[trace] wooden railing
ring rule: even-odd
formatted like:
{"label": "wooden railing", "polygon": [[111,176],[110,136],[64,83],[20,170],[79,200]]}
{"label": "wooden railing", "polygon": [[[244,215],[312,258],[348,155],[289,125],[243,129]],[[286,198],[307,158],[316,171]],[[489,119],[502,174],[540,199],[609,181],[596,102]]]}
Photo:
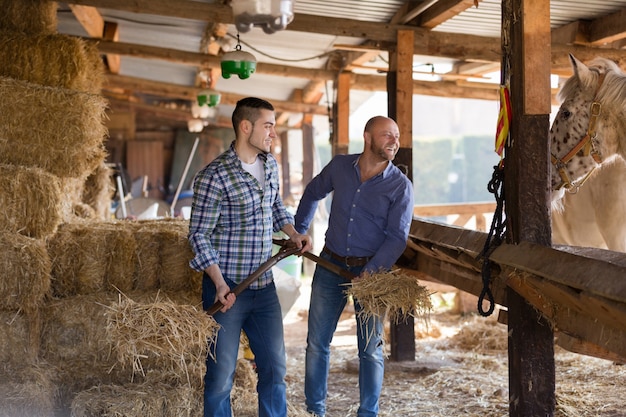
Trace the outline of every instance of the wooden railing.
{"label": "wooden railing", "polygon": [[496,207],[496,202],[474,202],[470,203],[459,203],[428,205],[415,205],[413,213],[414,216],[423,218],[447,216],[445,223],[475,230],[485,232],[492,217]]}

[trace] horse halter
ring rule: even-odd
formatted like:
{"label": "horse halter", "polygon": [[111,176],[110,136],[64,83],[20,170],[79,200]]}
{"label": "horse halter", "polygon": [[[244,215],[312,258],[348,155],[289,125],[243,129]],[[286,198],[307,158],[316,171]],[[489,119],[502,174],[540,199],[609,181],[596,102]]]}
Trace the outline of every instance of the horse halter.
{"label": "horse halter", "polygon": [[601,113],[601,104],[597,99],[598,92],[605,78],[606,73],[601,73],[599,76],[598,84],[594,98],[591,104],[589,123],[586,134],[566,155],[561,158],[556,157],[552,152],[551,157],[551,162],[558,171],[561,178],[561,182],[556,188],[557,191],[564,187],[568,192],[576,193],[579,187],[582,186],[594,170],[595,166],[578,182],[572,181],[567,172],[566,165],[578,152],[583,151],[583,156],[587,156],[591,155],[595,162],[599,164],[602,162],[602,157],[599,151],[596,147],[597,143],[596,138],[597,134],[596,130],[597,120]]}

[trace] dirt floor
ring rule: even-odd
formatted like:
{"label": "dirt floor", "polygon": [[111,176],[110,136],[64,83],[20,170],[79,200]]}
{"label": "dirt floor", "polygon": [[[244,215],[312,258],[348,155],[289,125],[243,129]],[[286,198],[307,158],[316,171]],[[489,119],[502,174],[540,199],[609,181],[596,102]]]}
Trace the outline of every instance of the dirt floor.
{"label": "dirt floor", "polygon": [[[466,416],[495,417],[508,416],[507,326],[497,323],[495,314],[486,319],[476,314],[452,314],[445,294],[439,294],[427,325],[421,320],[416,320],[416,360],[412,362],[387,362],[380,404],[380,417],[437,417]],[[555,346],[557,417],[602,416],[626,416],[626,366],[609,361],[571,353]],[[340,322],[332,344],[331,371],[329,378],[329,397],[327,403],[327,417],[355,417],[358,404],[358,368],[354,314],[347,309]],[[288,402],[297,408],[304,408],[303,384],[306,337],[306,318],[309,298],[307,280],[303,279],[301,295],[285,319],[285,334],[288,359]]]}

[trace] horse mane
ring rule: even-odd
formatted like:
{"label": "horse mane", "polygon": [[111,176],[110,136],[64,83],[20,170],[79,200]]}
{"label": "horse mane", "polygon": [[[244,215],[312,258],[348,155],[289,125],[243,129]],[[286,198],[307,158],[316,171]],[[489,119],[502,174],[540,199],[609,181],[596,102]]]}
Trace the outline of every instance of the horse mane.
{"label": "horse mane", "polygon": [[[618,108],[622,107],[622,110],[626,110],[626,75],[614,61],[606,58],[595,58],[588,65],[589,70],[598,74],[602,73],[606,74],[605,79],[600,89],[597,93],[597,99],[605,105],[614,108]],[[579,92],[584,86],[580,83],[588,80],[580,80],[579,77],[573,76],[567,80],[558,94],[558,100],[563,101],[568,97]]]}

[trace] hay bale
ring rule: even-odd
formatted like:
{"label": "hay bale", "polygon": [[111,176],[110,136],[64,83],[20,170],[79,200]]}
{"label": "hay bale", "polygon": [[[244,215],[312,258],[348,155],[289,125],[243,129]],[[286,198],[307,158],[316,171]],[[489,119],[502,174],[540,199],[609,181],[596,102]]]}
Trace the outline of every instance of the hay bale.
{"label": "hay bale", "polygon": [[103,221],[111,218],[111,203],[115,190],[115,188],[111,179],[112,173],[112,169],[108,167],[105,163],[101,163],[87,178],[84,185],[84,189],[82,197],[82,201],[93,209],[95,218]]}
{"label": "hay bale", "polygon": [[61,210],[63,218],[63,223],[67,223],[75,221],[79,216],[76,215],[76,206],[81,203],[84,186],[85,178],[76,178],[67,177],[63,178],[60,178],[62,201],[62,206]]}
{"label": "hay bale", "polygon": [[168,369],[182,375],[181,379],[191,385],[194,379],[201,381],[203,377],[203,371],[194,376],[189,374],[188,363],[203,363],[208,355],[211,355],[211,346],[215,343],[219,327],[213,318],[195,306],[174,303],[166,296],[158,294],[151,302],[138,302],[124,295],[120,295],[119,301],[109,306],[106,313],[107,319],[106,331],[108,340],[113,343],[118,363],[123,366],[132,366],[133,374],[145,375],[145,366],[160,369]]}
{"label": "hay bale", "polygon": [[137,290],[155,290],[159,288],[159,273],[161,260],[160,251],[161,243],[157,233],[155,233],[155,222],[151,221],[138,221],[129,223],[134,226],[134,235],[137,247],[137,262],[135,272],[135,281]]}
{"label": "hay bale", "polygon": [[48,248],[52,261],[51,274],[53,278],[53,294],[62,297],[106,291],[131,291],[134,286],[134,274],[136,262],[137,250],[132,231],[127,222],[121,221],[102,222],[86,220],[63,224],[49,241]]}
{"label": "hay bale", "polygon": [[169,292],[184,291],[190,291],[201,292],[202,273],[195,271],[189,267],[189,262],[193,257],[193,253],[187,239],[188,229],[188,220],[169,219],[138,221],[135,233],[139,254],[139,263],[137,271],[137,288],[153,289],[158,288]]}
{"label": "hay bale", "polygon": [[47,87],[0,76],[0,94],[3,98],[0,102],[0,162],[12,165],[41,168],[60,177],[85,177],[96,169],[104,160],[106,154],[103,143],[106,133],[106,128],[104,124],[106,101],[102,96],[60,88]]}
{"label": "hay bale", "polygon": [[169,219],[161,222],[155,225],[155,232],[160,240],[161,244],[160,249],[160,257],[161,261],[159,273],[159,285],[161,289],[169,291],[177,291],[188,290],[201,291],[201,287],[202,273],[194,270],[189,266],[189,261],[195,256],[187,238],[189,225],[188,221],[177,219]]}
{"label": "hay bale", "polygon": [[0,206],[4,207],[1,213],[0,230],[7,232],[16,233],[35,238],[44,238],[54,234],[62,220],[62,209],[61,180],[57,177],[37,168],[31,168],[0,164],[0,181],[3,185],[0,189]]}
{"label": "hay bale", "polygon": [[50,277],[51,265],[46,246],[44,241],[30,238],[19,234],[0,232],[0,309],[13,310],[35,311],[42,302],[45,297],[50,295],[51,283]]}
{"label": "hay bale", "polygon": [[88,42],[80,38],[57,34],[34,35],[14,31],[0,30],[0,76],[11,78],[39,85],[99,94],[104,80],[104,66],[94,42]]}
{"label": "hay bale", "polygon": [[0,14],[0,29],[6,30],[17,31],[30,34],[48,34],[55,33],[57,29],[57,3],[52,1],[44,0],[0,0],[0,10],[3,10]]}
{"label": "hay bale", "polygon": [[0,311],[0,353],[0,363],[7,364],[14,364],[22,366],[34,363],[38,356],[41,331],[40,315],[36,312],[4,311]]}
{"label": "hay bale", "polygon": [[201,417],[203,412],[203,397],[201,392],[197,389],[185,386],[173,386],[165,384],[128,384],[124,386],[110,385],[98,386],[78,394],[72,403],[72,417],[116,417],[120,416],[131,417],[167,417],[171,416],[190,417]]}
{"label": "hay bale", "polygon": [[14,417],[18,416],[41,417],[48,417],[54,414],[57,404],[57,391],[52,381],[49,370],[35,365],[21,366],[3,363],[0,369],[0,417]]}
{"label": "hay bale", "polygon": [[117,295],[113,293],[100,293],[89,295],[80,295],[61,299],[51,300],[42,307],[42,350],[44,359],[53,364],[57,364],[68,361],[72,361],[76,364],[82,364],[82,367],[89,368],[94,364],[100,363],[111,368],[115,363],[115,359],[112,353],[112,343],[107,338],[105,330],[107,323],[106,318],[107,306],[116,302]]}

